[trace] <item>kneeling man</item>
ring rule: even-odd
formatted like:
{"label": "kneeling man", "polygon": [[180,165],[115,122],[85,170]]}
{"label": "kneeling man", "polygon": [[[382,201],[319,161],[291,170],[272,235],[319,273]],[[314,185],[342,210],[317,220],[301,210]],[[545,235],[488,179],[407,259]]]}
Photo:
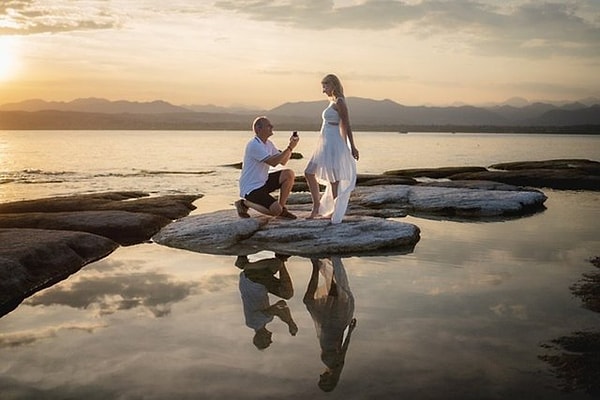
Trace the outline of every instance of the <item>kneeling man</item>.
{"label": "kneeling man", "polygon": [[[299,140],[297,136],[291,136],[288,146],[280,152],[268,138],[273,135],[273,126],[267,117],[262,116],[255,119],[253,123],[253,130],[255,135],[246,145],[239,185],[241,199],[235,202],[236,209],[240,217],[249,219],[248,209],[252,208],[264,214],[290,219],[296,219],[295,215],[289,212],[285,206],[295,180],[295,173],[290,169],[283,169],[269,173],[269,168],[279,165],[285,165],[289,160],[293,151]],[[279,201],[270,194],[280,188]]]}

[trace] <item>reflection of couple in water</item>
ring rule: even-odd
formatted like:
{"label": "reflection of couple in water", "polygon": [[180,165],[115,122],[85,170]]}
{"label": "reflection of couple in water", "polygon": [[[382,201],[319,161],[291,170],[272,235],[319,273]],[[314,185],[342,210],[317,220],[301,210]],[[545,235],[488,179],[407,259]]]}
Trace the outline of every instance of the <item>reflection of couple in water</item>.
{"label": "reflection of couple in water", "polygon": [[[354,299],[349,287],[347,276],[340,257],[330,257],[322,259],[311,259],[312,271],[305,295],[303,300],[314,322],[321,349],[321,359],[326,367],[325,371],[320,375],[319,386],[323,391],[331,391],[337,386],[345,361],[345,356],[349,345],[351,334],[356,325],[356,321],[353,317],[354,309]],[[344,340],[344,334],[347,327],[349,329]]]}
{"label": "reflection of couple in water", "polygon": [[[247,256],[238,256],[234,265],[244,270],[240,273],[239,288],[242,299],[246,325],[255,331],[253,342],[258,349],[266,349],[272,342],[272,332],[265,327],[276,316],[288,325],[290,334],[295,336],[298,328],[292,318],[290,310],[285,300],[280,300],[273,304],[270,304],[268,292],[283,299],[290,299],[293,295],[293,288],[291,279],[285,265],[288,256],[276,255],[277,257],[250,262]],[[274,276],[278,273],[279,277]]]}
{"label": "reflection of couple in water", "polygon": [[[347,276],[340,257],[331,257],[321,259],[311,258],[312,271],[303,300],[313,320],[321,349],[321,359],[327,369],[320,375],[319,386],[323,391],[332,391],[338,383],[344,364],[352,332],[357,324],[353,317],[354,309],[354,299],[349,287]],[[235,265],[241,269],[239,286],[242,299],[246,324],[255,331],[253,342],[258,349],[266,349],[272,342],[272,334],[265,326],[277,316],[287,324],[291,335],[296,335],[298,328],[292,318],[290,310],[285,300],[280,300],[271,305],[267,293],[289,300],[293,295],[292,281],[285,265],[288,256],[277,255],[273,258],[250,262],[246,256],[238,256]],[[279,277],[274,276],[279,272]]]}

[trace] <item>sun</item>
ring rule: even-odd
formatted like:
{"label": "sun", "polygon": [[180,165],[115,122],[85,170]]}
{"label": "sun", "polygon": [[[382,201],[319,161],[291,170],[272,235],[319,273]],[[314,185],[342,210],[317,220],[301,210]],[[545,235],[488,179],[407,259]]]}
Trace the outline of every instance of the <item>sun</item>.
{"label": "sun", "polygon": [[11,79],[17,72],[17,43],[15,39],[10,37],[0,37],[0,81],[5,81]]}

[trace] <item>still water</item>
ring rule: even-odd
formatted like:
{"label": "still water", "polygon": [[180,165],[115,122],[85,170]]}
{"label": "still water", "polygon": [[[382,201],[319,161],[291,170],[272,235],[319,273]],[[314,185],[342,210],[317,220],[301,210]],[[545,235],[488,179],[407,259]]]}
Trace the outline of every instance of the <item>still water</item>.
{"label": "still water", "polygon": [[[19,308],[0,319],[0,391],[2,399],[109,399],[182,399],[235,398],[239,399],[324,398],[502,399],[507,398],[582,399],[593,398],[582,391],[560,392],[561,381],[540,357],[551,352],[542,345],[576,331],[600,331],[600,315],[586,309],[569,288],[587,274],[597,272],[588,260],[600,254],[600,197],[593,192],[543,190],[548,197],[546,211],[524,218],[498,222],[469,223],[408,217],[403,219],[421,227],[421,239],[412,253],[404,255],[332,259],[344,271],[354,303],[353,316],[357,322],[349,343],[339,381],[332,393],[324,393],[317,384],[324,369],[316,324],[303,301],[315,260],[293,256],[285,263],[295,293],[287,302],[299,332],[292,337],[286,324],[276,317],[268,326],[274,343],[260,351],[251,343],[254,333],[245,323],[235,257],[206,255],[149,244],[120,248],[108,257],[89,265],[70,278],[27,299]],[[226,165],[240,161],[248,132],[138,132],[0,131],[0,202],[107,190],[142,190],[153,194],[203,193],[194,214],[232,207],[237,195],[238,171]],[[375,173],[402,168],[487,165],[499,162],[561,158],[599,159],[600,136],[356,133],[360,153],[359,173]],[[316,139],[316,132],[302,132],[298,151],[308,157]],[[249,257],[252,262],[274,257],[271,252],[260,252]],[[291,160],[289,165],[300,175],[306,160]],[[289,133],[276,133],[272,140],[283,147]]]}

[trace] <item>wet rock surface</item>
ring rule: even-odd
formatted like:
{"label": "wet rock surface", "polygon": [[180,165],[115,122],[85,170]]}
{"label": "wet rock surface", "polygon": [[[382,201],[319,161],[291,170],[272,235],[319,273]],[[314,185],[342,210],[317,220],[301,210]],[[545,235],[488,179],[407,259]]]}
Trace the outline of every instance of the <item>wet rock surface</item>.
{"label": "wet rock surface", "polygon": [[101,236],[81,232],[48,230],[38,229],[0,229],[0,317],[12,310],[28,296],[67,277],[89,263],[107,256],[119,246],[115,241]]}
{"label": "wet rock surface", "polygon": [[[490,181],[446,181],[424,183],[413,185],[379,185],[375,187],[366,187],[358,186],[352,194],[347,215],[357,215],[389,218],[410,215],[425,217],[439,217],[478,220],[482,221],[525,216],[545,209],[544,203],[547,198],[540,190],[519,187]],[[304,211],[310,210],[311,204],[310,196],[306,193],[292,193],[289,202],[297,209]]]}
{"label": "wet rock surface", "polygon": [[363,254],[381,251],[401,251],[415,245],[419,239],[419,228],[412,224],[386,219],[411,214],[424,216],[483,220],[526,215],[544,209],[545,195],[540,191],[491,182],[443,182],[433,184],[358,186],[352,194],[347,214],[341,224],[333,224],[323,219],[310,220],[305,218],[310,214],[311,202],[309,193],[292,193],[289,200],[289,209],[300,218],[293,220],[285,220],[269,217],[250,211],[253,218],[239,218],[234,210],[220,211],[208,214],[189,216],[168,225],[153,237],[154,242],[164,245],[203,253],[232,255],[249,254],[263,249],[286,254],[311,256],[317,254]]}
{"label": "wet rock surface", "polygon": [[[379,178],[384,185],[384,179],[413,179],[415,184],[421,179],[442,179],[454,181],[461,181],[468,180],[497,182],[517,186],[524,186],[538,188],[549,188],[561,190],[600,190],[600,162],[586,159],[555,159],[551,160],[511,162],[494,164],[487,167],[478,166],[427,168],[402,169],[386,171],[378,177],[371,175],[367,182],[374,182]],[[357,186],[363,185],[362,179],[357,179]],[[411,184],[408,180],[404,182],[387,182],[392,183]]]}
{"label": "wet rock surface", "polygon": [[0,316],[13,309],[26,297],[45,287],[60,281],[89,263],[107,256],[120,245],[134,245],[148,240],[163,227],[175,219],[186,215],[195,208],[191,203],[201,196],[183,195],[152,197],[140,192],[112,192],[49,198],[0,204]]}
{"label": "wet rock surface", "polygon": [[452,180],[487,180],[520,186],[527,186],[541,188],[549,188],[563,190],[591,190],[596,191],[600,190],[600,162],[580,159],[559,159],[553,160],[504,163],[491,165],[486,171],[460,173],[448,176]]}

